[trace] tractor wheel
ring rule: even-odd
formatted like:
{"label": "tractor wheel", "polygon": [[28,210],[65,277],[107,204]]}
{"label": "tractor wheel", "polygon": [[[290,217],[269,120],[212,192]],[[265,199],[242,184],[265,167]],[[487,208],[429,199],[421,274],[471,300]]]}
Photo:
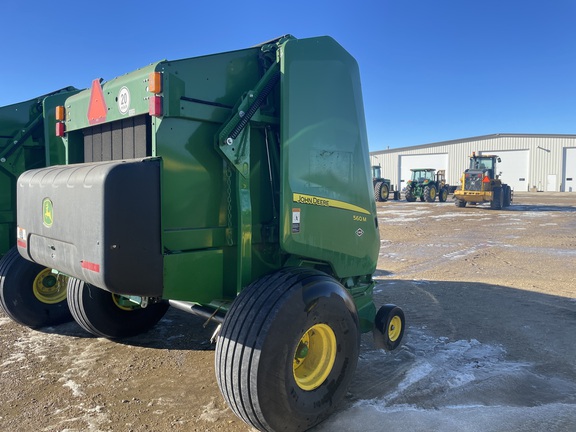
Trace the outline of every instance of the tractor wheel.
{"label": "tractor wheel", "polygon": [[392,304],[388,304],[381,307],[378,311],[375,318],[373,334],[376,347],[390,351],[396,349],[400,344],[404,333],[405,325],[405,315],[401,308]]}
{"label": "tractor wheel", "polygon": [[136,304],[132,305],[127,302],[123,302],[123,297],[96,287],[78,279],[70,277],[68,281],[67,294],[69,307],[74,318],[83,329],[96,336],[113,339],[135,336],[152,328],[165,314],[169,306],[167,302],[161,302],[150,304],[144,309]]}
{"label": "tractor wheel", "polygon": [[509,185],[503,185],[503,208],[509,207],[511,203],[511,189]]}
{"label": "tractor wheel", "polygon": [[239,294],[227,314],[217,341],[215,356],[215,366],[218,384],[226,401],[236,415],[258,430],[273,431],[304,431],[324,420],[345,395],[357,364],[360,339],[357,312],[352,298],[345,288],[333,278],[324,273],[312,269],[292,268],[279,271],[255,281]]}
{"label": "tractor wheel", "polygon": [[455,201],[455,205],[458,207],[462,208],[466,206],[467,202],[467,201],[459,199],[456,199]]}
{"label": "tractor wheel", "polygon": [[387,184],[383,182],[377,182],[375,186],[375,200],[378,202],[384,202],[388,200],[389,192],[389,188]]}
{"label": "tractor wheel", "polygon": [[436,186],[434,185],[429,185],[424,188],[424,199],[428,202],[434,202],[436,198],[437,192]]}
{"label": "tractor wheel", "polygon": [[413,194],[412,190],[410,189],[406,189],[405,193],[405,197],[406,201],[410,202],[414,202],[416,199]]}
{"label": "tractor wheel", "polygon": [[494,187],[492,192],[493,192],[492,200],[490,203],[490,208],[494,210],[498,210],[502,209],[504,196],[503,189],[502,187]]}
{"label": "tractor wheel", "polygon": [[33,328],[55,325],[70,321],[72,317],[66,301],[66,276],[59,274],[53,274],[51,270],[40,265],[24,259],[14,247],[7,252],[0,262],[0,304],[9,317],[20,324]]}
{"label": "tractor wheel", "polygon": [[446,188],[442,188],[439,193],[438,197],[440,202],[446,202],[448,197],[448,191]]}

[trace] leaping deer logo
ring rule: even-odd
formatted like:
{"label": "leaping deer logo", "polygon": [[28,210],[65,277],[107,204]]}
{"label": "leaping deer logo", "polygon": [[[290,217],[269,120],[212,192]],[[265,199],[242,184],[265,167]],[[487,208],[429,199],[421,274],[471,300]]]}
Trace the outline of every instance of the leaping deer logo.
{"label": "leaping deer logo", "polygon": [[48,198],[43,199],[43,224],[48,228],[52,226],[53,222],[53,205],[52,201]]}

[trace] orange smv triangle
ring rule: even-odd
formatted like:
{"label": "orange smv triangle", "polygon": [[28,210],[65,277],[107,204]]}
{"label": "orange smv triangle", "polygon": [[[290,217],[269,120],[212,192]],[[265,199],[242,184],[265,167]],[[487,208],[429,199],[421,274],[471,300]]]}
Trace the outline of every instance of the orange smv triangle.
{"label": "orange smv triangle", "polygon": [[90,125],[94,125],[106,121],[107,109],[102,89],[100,85],[100,79],[96,79],[92,82],[90,98],[87,117]]}

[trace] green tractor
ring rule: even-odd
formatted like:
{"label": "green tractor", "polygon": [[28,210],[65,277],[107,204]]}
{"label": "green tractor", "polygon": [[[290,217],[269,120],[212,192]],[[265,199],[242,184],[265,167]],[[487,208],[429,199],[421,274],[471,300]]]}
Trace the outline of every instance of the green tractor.
{"label": "green tractor", "polygon": [[215,322],[215,368],[218,384],[231,409],[250,426],[263,431],[305,431],[325,419],[346,394],[357,364],[361,333],[373,332],[375,346],[390,350],[399,346],[405,329],[404,313],[391,303],[377,309],[372,296],[380,243],[357,62],[330,37],[302,39],[287,36],[247,49],[175,61],[160,61],[104,83],[95,79],[91,88],[67,98],[58,110],[55,144],[66,150],[66,165],[28,171],[18,178],[18,252],[26,259],[68,275],[67,300],[70,311],[81,327],[95,336],[110,338],[132,337],[152,327],[163,317],[169,305]]}
{"label": "green tractor", "polygon": [[374,191],[374,195],[375,201],[379,202],[383,202],[388,201],[389,196],[391,189],[391,181],[388,179],[382,178],[381,169],[381,165],[372,165],[372,176]]}
{"label": "green tractor", "polygon": [[63,145],[47,147],[48,143],[55,138],[55,106],[63,103],[67,97],[79,92],[74,87],[68,87],[49,94],[18,103],[0,107],[0,288],[0,304],[8,316],[19,323],[34,328],[56,324],[72,320],[66,301],[67,277],[47,265],[41,265],[28,261],[21,257],[16,248],[16,185],[18,176],[27,170],[66,162]]}
{"label": "green tractor", "polygon": [[411,178],[408,182],[405,191],[405,199],[410,202],[414,202],[418,198],[422,201],[431,202],[435,202],[437,195],[440,202],[445,202],[447,199],[449,191],[449,187],[446,183],[445,176],[445,170],[437,170],[428,168],[426,169],[411,169],[412,174]]}

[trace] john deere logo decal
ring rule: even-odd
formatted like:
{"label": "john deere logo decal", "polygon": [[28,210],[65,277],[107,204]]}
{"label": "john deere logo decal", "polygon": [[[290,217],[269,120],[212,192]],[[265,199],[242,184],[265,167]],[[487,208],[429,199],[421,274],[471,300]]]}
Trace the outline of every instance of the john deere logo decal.
{"label": "john deere logo decal", "polygon": [[48,198],[45,198],[43,201],[43,225],[49,228],[52,226],[53,222],[53,205],[52,201]]}

